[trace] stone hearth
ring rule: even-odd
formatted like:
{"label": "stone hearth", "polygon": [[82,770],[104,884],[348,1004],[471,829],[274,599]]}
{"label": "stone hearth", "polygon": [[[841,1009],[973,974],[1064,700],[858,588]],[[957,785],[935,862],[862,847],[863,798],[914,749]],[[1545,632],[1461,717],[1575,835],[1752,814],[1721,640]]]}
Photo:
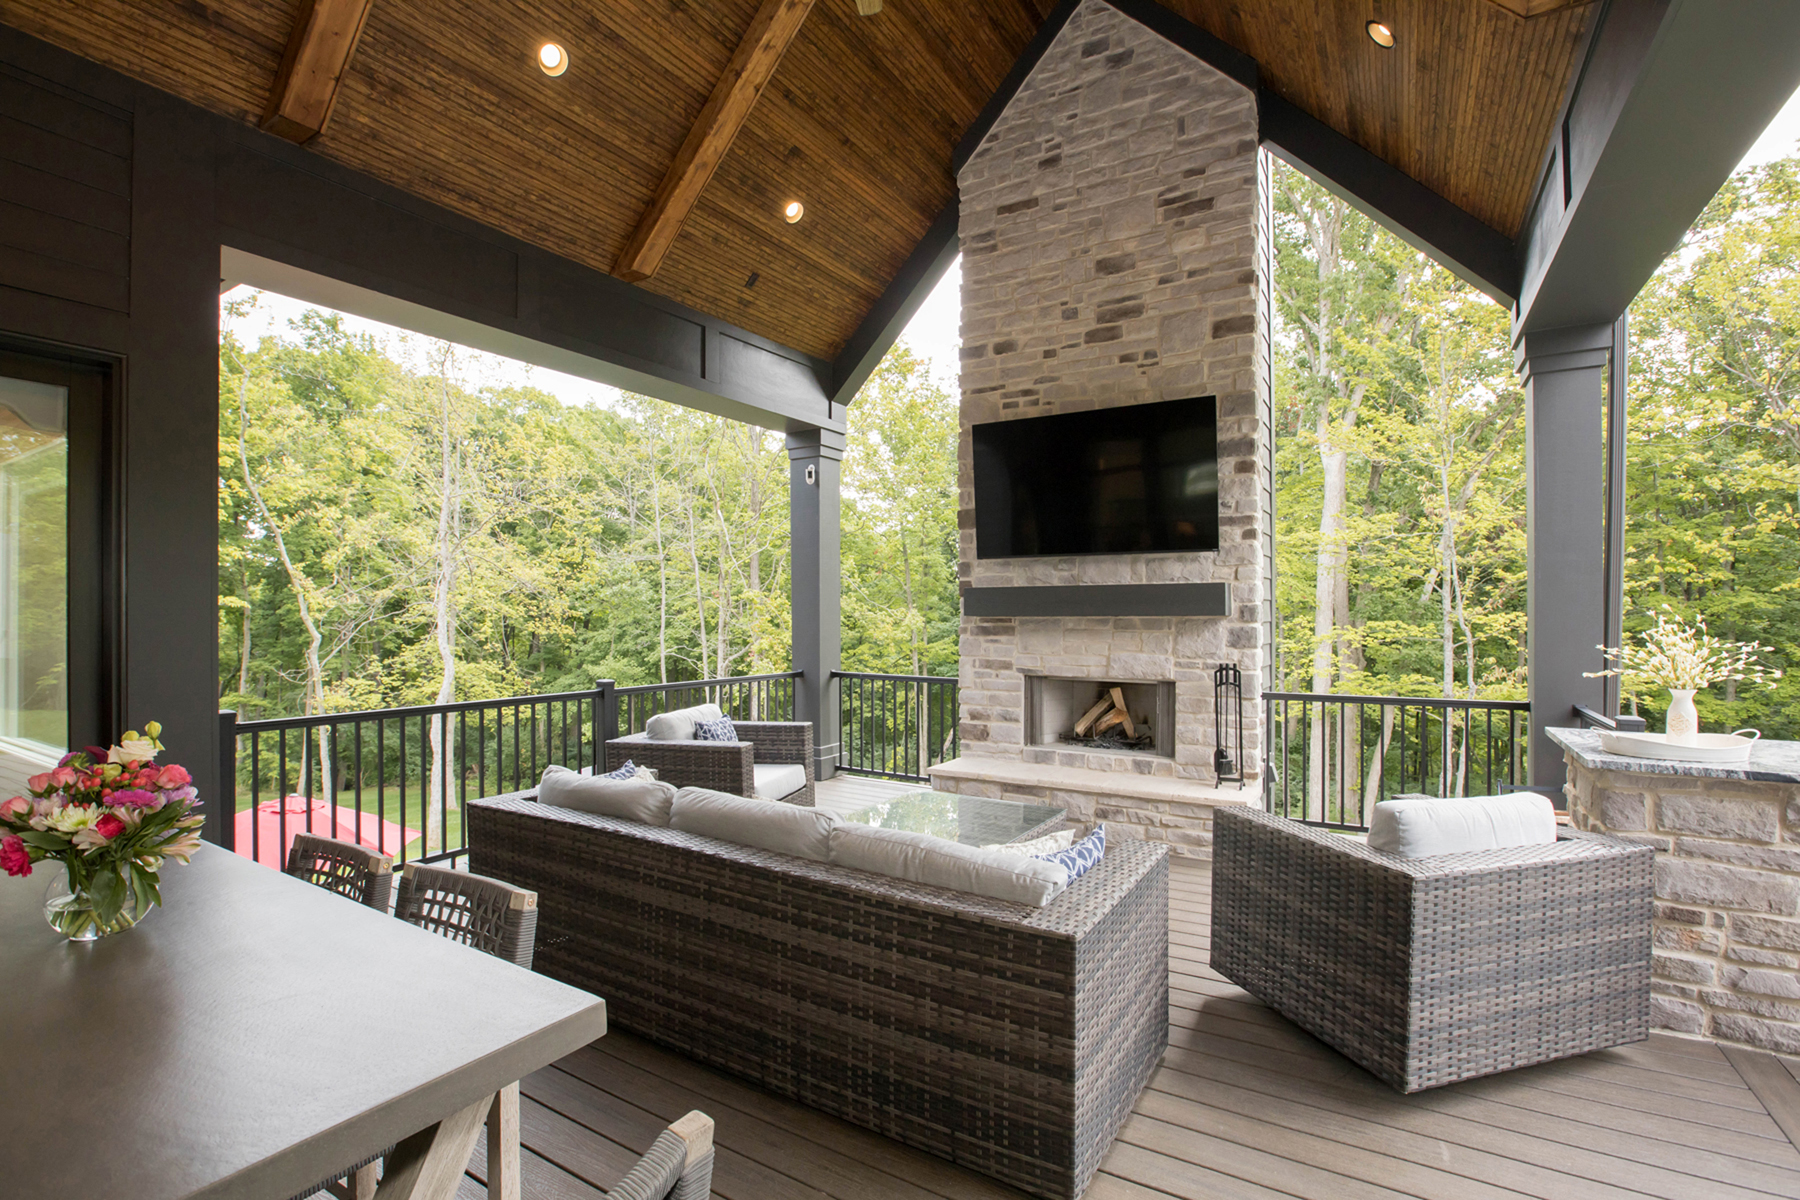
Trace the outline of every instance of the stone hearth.
{"label": "stone hearth", "polygon": [[[1040,798],[1062,794],[1078,817],[1113,821],[1125,833],[1167,840],[1185,853],[1209,852],[1211,804],[1254,800],[1258,788],[1260,691],[1269,627],[1267,575],[1270,541],[1266,214],[1254,93],[1100,0],[1087,0],[1071,18],[959,176],[963,270],[962,310],[961,580],[969,588],[1224,582],[1231,600],[1225,616],[963,617],[961,636],[962,759],[932,773],[939,788]],[[969,424],[1209,395],[1217,400],[1221,545],[1217,552],[1020,559],[978,558]],[[1046,746],[1033,724],[1026,683],[1031,675],[1100,681],[1169,681],[1174,727],[1164,754]],[[1213,788],[1213,670],[1226,662],[1243,671],[1247,788]]]}

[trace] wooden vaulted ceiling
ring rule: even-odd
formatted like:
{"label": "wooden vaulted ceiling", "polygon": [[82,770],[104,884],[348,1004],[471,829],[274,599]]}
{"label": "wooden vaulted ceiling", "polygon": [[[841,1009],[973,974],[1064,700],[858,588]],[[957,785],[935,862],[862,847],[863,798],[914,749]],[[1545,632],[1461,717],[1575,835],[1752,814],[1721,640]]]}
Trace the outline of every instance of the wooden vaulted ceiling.
{"label": "wooden vaulted ceiling", "polygon": [[[372,0],[324,132],[306,144],[318,153],[543,248],[610,273],[762,5],[753,0]],[[854,0],[816,0],[655,272],[639,285],[816,356],[835,357],[955,191],[951,155],[1053,6],[1054,0],[887,0],[880,15],[859,17]],[[1522,222],[1592,5],[1554,0],[1164,0],[1167,7],[1258,60],[1264,84],[1509,237]],[[0,20],[212,110],[254,125],[264,120],[296,19],[296,0],[82,0],[0,0]],[[557,79],[538,71],[534,54],[547,39],[567,47],[572,65]],[[1397,30],[1396,49],[1375,48],[1363,28],[1374,17]],[[788,225],[779,210],[791,198],[805,203],[804,220]]]}

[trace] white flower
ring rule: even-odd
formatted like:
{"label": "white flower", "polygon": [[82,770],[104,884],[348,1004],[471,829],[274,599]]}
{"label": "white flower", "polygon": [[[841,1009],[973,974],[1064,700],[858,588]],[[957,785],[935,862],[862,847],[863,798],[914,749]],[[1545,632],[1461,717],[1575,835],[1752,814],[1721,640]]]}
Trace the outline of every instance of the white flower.
{"label": "white flower", "polygon": [[47,829],[62,833],[72,834],[92,827],[102,813],[98,806],[68,805],[46,816],[45,823]]}
{"label": "white flower", "polygon": [[120,744],[110,749],[108,755],[108,762],[122,764],[130,762],[146,762],[153,761],[159,748],[155,741],[147,738],[131,739],[121,739]]}

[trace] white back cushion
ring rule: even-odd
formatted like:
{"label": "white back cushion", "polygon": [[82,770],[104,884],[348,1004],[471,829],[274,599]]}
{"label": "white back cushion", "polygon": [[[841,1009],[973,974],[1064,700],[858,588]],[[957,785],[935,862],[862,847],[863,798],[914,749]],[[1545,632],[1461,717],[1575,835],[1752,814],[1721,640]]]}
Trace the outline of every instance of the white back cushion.
{"label": "white back cushion", "polygon": [[553,765],[545,770],[537,793],[540,803],[602,815],[618,817],[651,825],[667,826],[676,789],[672,785],[659,781],[645,769],[639,767],[637,776],[621,780],[604,779]]}
{"label": "white back cushion", "polygon": [[672,828],[744,845],[781,852],[822,862],[830,860],[830,833],[840,824],[835,814],[773,801],[741,797],[690,786],[677,792],[672,803],[669,824]]}
{"label": "white back cushion", "polygon": [[914,882],[955,889],[997,899],[1043,907],[1069,885],[1068,871],[1064,866],[1011,851],[977,849],[927,834],[900,831],[844,823],[831,832],[830,862]]}
{"label": "white back cushion", "polygon": [[695,720],[718,720],[723,714],[718,705],[710,703],[653,715],[645,723],[645,735],[652,740],[689,741],[694,740]]}
{"label": "white back cushion", "polygon": [[1413,858],[1555,842],[1556,836],[1555,808],[1549,798],[1533,793],[1516,793],[1511,795],[1454,799],[1422,798],[1397,799],[1376,803],[1371,817],[1368,844],[1371,848]]}
{"label": "white back cushion", "polygon": [[767,800],[779,800],[804,788],[806,780],[805,765],[796,763],[762,764],[753,764],[754,789],[757,797]]}

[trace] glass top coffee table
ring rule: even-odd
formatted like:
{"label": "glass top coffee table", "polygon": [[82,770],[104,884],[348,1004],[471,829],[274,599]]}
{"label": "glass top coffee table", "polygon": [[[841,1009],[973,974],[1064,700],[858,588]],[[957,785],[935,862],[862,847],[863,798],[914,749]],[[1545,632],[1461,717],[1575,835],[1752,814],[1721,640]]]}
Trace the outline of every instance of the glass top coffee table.
{"label": "glass top coffee table", "polygon": [[875,827],[930,834],[973,846],[1022,841],[1051,831],[1064,820],[1067,811],[1060,807],[921,790],[844,814],[839,819]]}

